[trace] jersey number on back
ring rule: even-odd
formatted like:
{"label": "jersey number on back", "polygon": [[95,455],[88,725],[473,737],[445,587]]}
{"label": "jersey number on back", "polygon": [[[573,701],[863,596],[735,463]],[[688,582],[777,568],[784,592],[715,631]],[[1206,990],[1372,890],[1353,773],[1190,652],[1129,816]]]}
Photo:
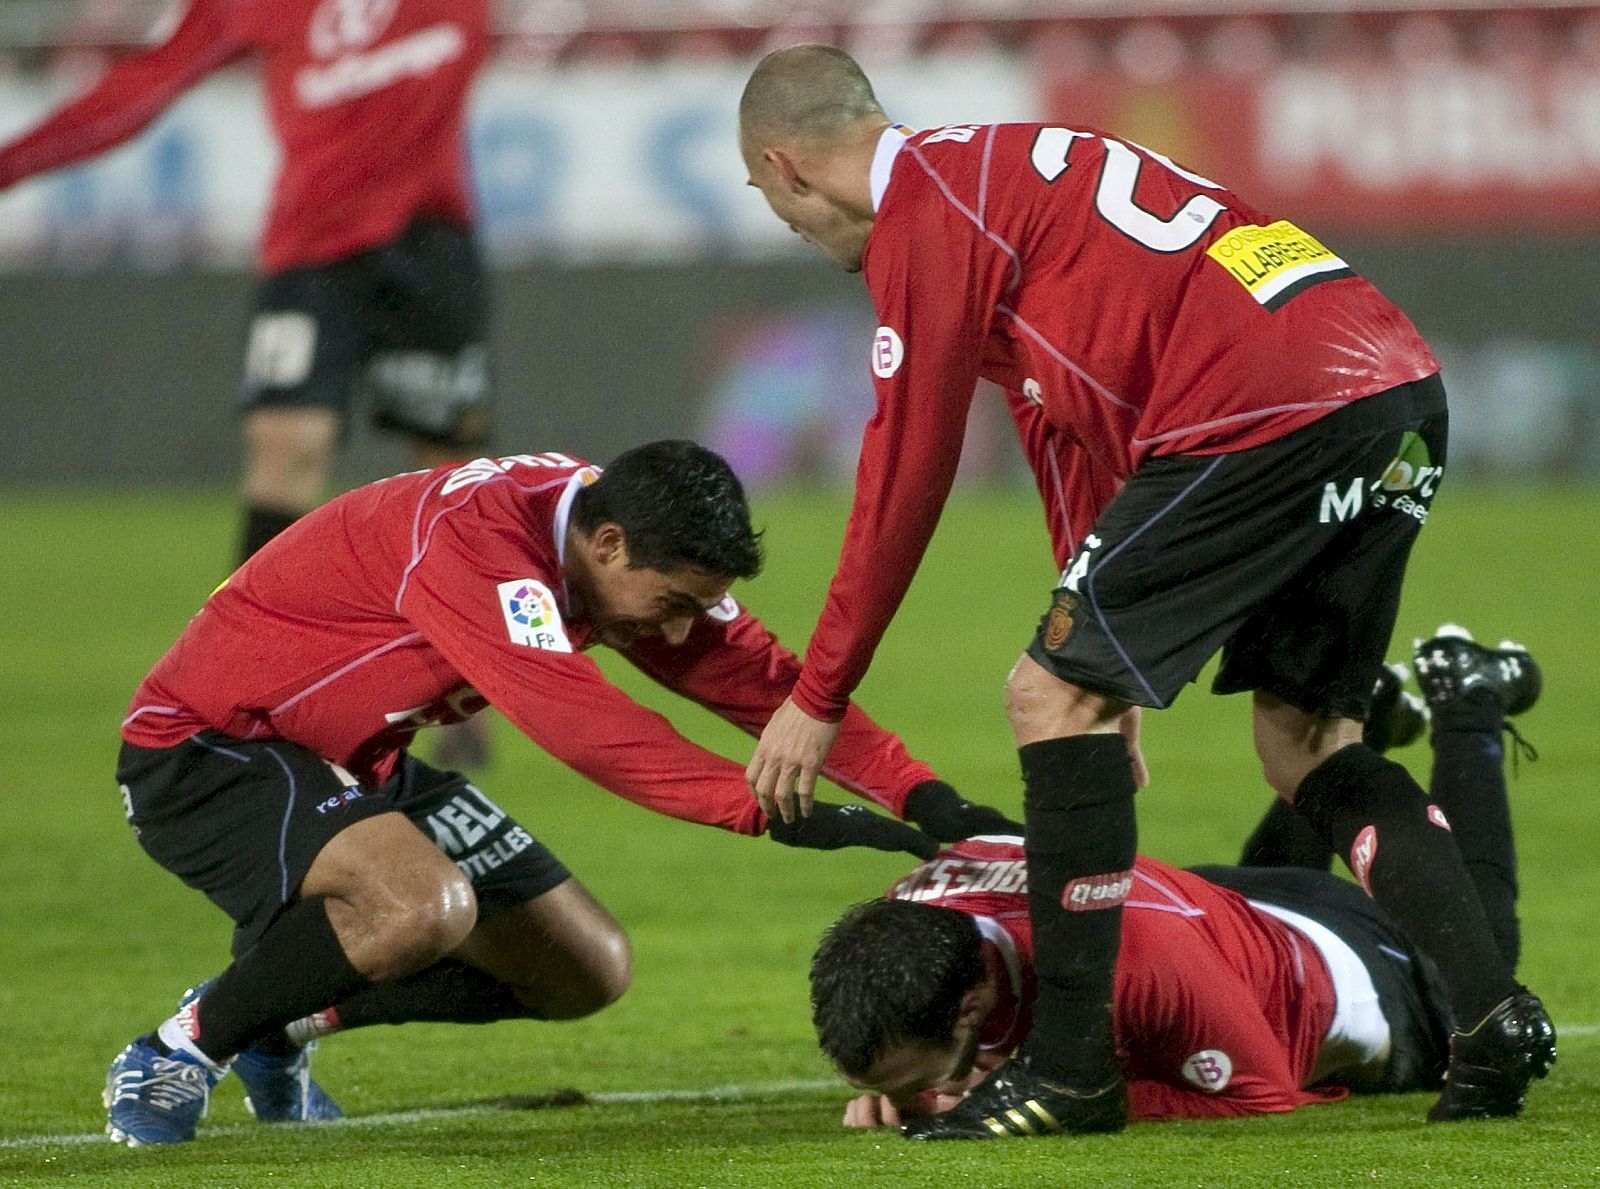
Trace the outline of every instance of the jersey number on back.
{"label": "jersey number on back", "polygon": [[[1034,168],[1047,183],[1053,182],[1069,168],[1071,151],[1077,139],[1100,139],[1106,149],[1095,197],[1096,210],[1108,223],[1148,249],[1163,253],[1177,253],[1195,245],[1206,233],[1224,206],[1206,195],[1194,195],[1169,219],[1163,219],[1136,204],[1134,193],[1143,163],[1132,147],[1120,141],[1062,127],[1044,127],[1037,133],[1029,156]],[[1160,153],[1136,146],[1153,161],[1203,188],[1221,190],[1223,186],[1182,168]]]}

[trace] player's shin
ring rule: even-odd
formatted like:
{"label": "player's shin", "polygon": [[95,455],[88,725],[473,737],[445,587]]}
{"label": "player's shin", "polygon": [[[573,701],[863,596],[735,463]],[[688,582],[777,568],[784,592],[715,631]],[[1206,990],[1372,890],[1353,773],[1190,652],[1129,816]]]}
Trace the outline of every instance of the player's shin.
{"label": "player's shin", "polygon": [[299,518],[300,513],[250,503],[244,510],[238,552],[238,563],[242,564],[267,543],[286,529]]}
{"label": "player's shin", "polygon": [[1325,839],[1295,806],[1275,797],[1242,849],[1239,865],[1250,867],[1297,867],[1326,871],[1331,867],[1333,851]]}
{"label": "player's shin", "polygon": [[1433,763],[1429,794],[1446,816],[1501,953],[1509,968],[1515,969],[1520,953],[1520,927],[1516,909],[1518,891],[1514,839],[1504,771],[1503,712],[1495,701],[1464,698],[1435,709],[1432,733]]}
{"label": "player's shin", "polygon": [[201,996],[161,1026],[159,1036],[167,1046],[197,1051],[214,1063],[223,1064],[258,1039],[277,1031],[283,1024],[344,999],[369,983],[348,960],[319,897],[294,903],[261,936],[260,940],[216,978]]}
{"label": "player's shin", "polygon": [[1444,814],[1428,800],[1406,769],[1358,743],[1337,752],[1312,770],[1297,790],[1296,803],[1349,864],[1360,884],[1411,941],[1435,963],[1445,981],[1457,1021],[1478,1021],[1517,988],[1495,940]]}
{"label": "player's shin", "polygon": [[1033,1028],[1025,1047],[1034,1074],[1079,1090],[1094,1090],[1119,1080],[1111,1023],[1111,1001],[1123,902],[1130,887],[1136,844],[1133,772],[1125,742],[1121,734],[1087,734],[1028,743],[1019,749],[1025,785],[1025,837],[1038,992]]}

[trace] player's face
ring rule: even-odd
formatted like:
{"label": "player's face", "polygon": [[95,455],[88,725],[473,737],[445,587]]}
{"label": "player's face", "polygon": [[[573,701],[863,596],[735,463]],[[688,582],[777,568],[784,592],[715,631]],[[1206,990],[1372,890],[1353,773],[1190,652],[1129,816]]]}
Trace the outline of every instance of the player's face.
{"label": "player's face", "polygon": [[883,1095],[893,1101],[906,1101],[928,1090],[958,1096],[965,1091],[968,1079],[974,1068],[978,1050],[979,1032],[978,1028],[959,1025],[948,1044],[909,1042],[889,1047],[863,1077],[846,1079],[858,1088]]}
{"label": "player's face", "polygon": [[674,646],[684,643],[696,620],[726,596],[730,580],[689,567],[669,572],[645,568],[630,569],[624,557],[619,563],[598,567],[583,602],[599,639],[608,646],[621,649],[641,638],[659,637]]}
{"label": "player's face", "polygon": [[746,143],[744,150],[750,185],[760,191],[776,216],[794,232],[816,247],[847,272],[860,272],[870,223],[864,227],[818,188],[796,184],[782,173],[770,158]]}

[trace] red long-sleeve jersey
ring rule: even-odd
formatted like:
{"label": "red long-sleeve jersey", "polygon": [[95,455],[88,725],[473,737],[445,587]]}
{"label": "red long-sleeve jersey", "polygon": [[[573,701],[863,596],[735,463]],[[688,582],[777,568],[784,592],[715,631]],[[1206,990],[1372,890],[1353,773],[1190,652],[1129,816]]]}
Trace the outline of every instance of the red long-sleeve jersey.
{"label": "red long-sleeve jersey", "polygon": [[[1288,1111],[1308,1103],[1338,1100],[1347,1093],[1340,1087],[1306,1088],[1336,1011],[1334,983],[1317,947],[1290,925],[1252,907],[1242,896],[1142,855],[1135,862],[1132,887],[1124,906],[1113,1006],[1114,1028],[1127,1076],[1132,1117],[1139,1119],[1240,1115]],[[955,844],[895,884],[888,897],[953,908],[975,917],[986,944],[996,948],[1009,979],[979,1036],[984,1047],[1008,1053],[1028,1035],[1035,987],[1024,853],[1019,839],[981,838]]]}
{"label": "red long-sleeve jersey", "polygon": [[[562,557],[573,498],[598,469],[560,453],[486,459],[393,477],[346,493],[301,519],[252,557],[212,596],[138,688],[121,730],[125,741],[145,747],[169,747],[208,727],[241,738],[290,740],[350,769],[363,782],[381,783],[418,728],[457,721],[492,703],[537,744],[597,784],[662,814],[754,835],[766,826],[739,766],[682,738],[663,717],[637,704],[608,682],[584,650],[594,642],[591,626],[565,586]],[[755,734],[787,696],[800,665],[766,628],[729,598],[697,621],[683,646],[641,639],[626,654],[651,677]],[[934,773],[908,755],[900,741],[852,706],[827,770],[829,778],[903,816],[905,794]]]}
{"label": "red long-sleeve jersey", "polygon": [[1132,143],[1099,133],[1033,124],[957,126],[910,135],[893,159],[862,262],[879,323],[870,362],[879,403],[862,441],[854,503],[838,567],[794,694],[797,705],[816,718],[836,718],[867,668],[924,552],[952,483],[975,382],[981,376],[1035,404],[1047,425],[1082,448],[1108,481],[1123,480],[1151,455],[1233,452],[1277,439],[1353,401],[1436,372],[1438,365],[1408,319],[1326,247],[1287,220],[1272,220],[1220,186]]}
{"label": "red long-sleeve jersey", "polygon": [[282,157],[263,237],[259,262],[266,273],[329,262],[391,240],[421,213],[467,226],[474,216],[467,173],[464,122],[469,86],[487,48],[488,0],[192,0],[165,41],[116,64],[89,90],[0,151],[0,187],[93,156],[137,134],[191,85],[223,65],[252,55],[259,61],[269,115]]}

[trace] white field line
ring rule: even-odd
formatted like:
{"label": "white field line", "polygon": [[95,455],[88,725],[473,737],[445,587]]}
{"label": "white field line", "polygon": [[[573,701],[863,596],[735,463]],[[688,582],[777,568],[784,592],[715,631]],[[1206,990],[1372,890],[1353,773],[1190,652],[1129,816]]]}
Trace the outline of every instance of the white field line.
{"label": "white field line", "polygon": [[[766,1097],[787,1093],[807,1093],[846,1087],[836,1079],[809,1079],[691,1089],[598,1092],[584,1093],[582,1102],[547,1104],[551,1108],[564,1105],[646,1104],[672,1102],[723,1102]],[[516,1095],[497,1101],[353,1116],[317,1124],[317,1128],[355,1128],[398,1125],[491,1114],[521,1109],[543,1109],[547,1108],[518,1106]],[[108,1141],[103,1132],[0,1138],[0,1150],[79,1145]],[[1557,1038],[1600,1035],[1600,1023],[1559,1026]],[[243,1134],[255,1130],[258,1124],[245,1124],[206,1128],[201,1137]]]}
{"label": "white field line", "polygon": [[[537,1102],[543,1095],[507,1096],[493,1101],[352,1116],[315,1124],[316,1129],[378,1127],[501,1113],[523,1109],[547,1109],[561,1106],[664,1103],[669,1102],[725,1102],[764,1098],[787,1093],[809,1093],[828,1089],[849,1090],[839,1079],[809,1079],[691,1089],[583,1092],[582,1102],[564,1103],[556,1100],[544,1105],[518,1105]],[[79,1145],[109,1142],[104,1132],[40,1135],[0,1138],[0,1150]],[[238,1135],[258,1130],[259,1123],[204,1128],[199,1137]]]}

